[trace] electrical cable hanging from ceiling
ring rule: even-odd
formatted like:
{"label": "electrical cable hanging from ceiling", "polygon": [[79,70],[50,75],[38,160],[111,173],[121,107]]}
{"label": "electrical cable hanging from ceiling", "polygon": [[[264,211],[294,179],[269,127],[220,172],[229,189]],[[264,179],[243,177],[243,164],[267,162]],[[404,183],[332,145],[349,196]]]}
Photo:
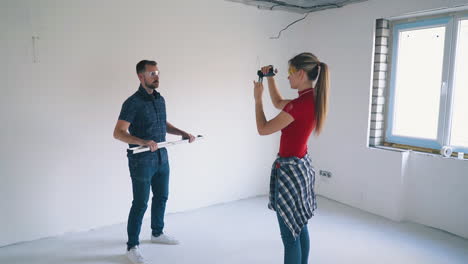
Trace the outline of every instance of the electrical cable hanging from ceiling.
{"label": "electrical cable hanging from ceiling", "polygon": [[[296,8],[304,10],[308,10],[308,11],[305,16],[301,18],[296,20],[288,25],[286,27],[279,31],[278,35],[275,37],[270,37],[270,39],[279,39],[281,35],[281,33],[296,23],[305,19],[311,12],[330,8],[338,8],[343,7],[343,5],[337,4],[324,4],[307,7],[290,4],[281,1],[271,0],[270,1],[266,0],[261,2],[266,2],[274,4],[276,4],[270,7],[270,10],[274,10],[272,9],[279,6],[281,7],[285,7]],[[260,5],[256,7],[260,8]]]}
{"label": "electrical cable hanging from ceiling", "polygon": [[258,1],[256,2],[262,2],[274,4],[270,9],[271,11],[275,7],[280,6],[285,7],[296,8],[304,10],[311,12],[316,10],[317,9],[336,8],[342,7],[345,5],[334,3],[322,4],[311,6],[303,6],[291,4],[286,3],[286,2],[274,0],[262,0]]}
{"label": "electrical cable hanging from ceiling", "polygon": [[304,17],[297,20],[296,20],[288,25],[286,27],[279,31],[278,35],[275,37],[270,37],[270,39],[279,39],[281,35],[281,33],[287,29],[294,24],[305,19],[310,13],[311,12],[307,12],[305,16]]}

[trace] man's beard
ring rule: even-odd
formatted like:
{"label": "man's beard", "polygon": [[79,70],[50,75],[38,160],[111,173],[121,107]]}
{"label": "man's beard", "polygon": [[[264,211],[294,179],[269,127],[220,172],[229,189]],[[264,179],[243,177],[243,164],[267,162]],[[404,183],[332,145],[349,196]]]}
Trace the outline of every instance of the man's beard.
{"label": "man's beard", "polygon": [[157,83],[150,83],[146,82],[145,85],[146,83],[146,87],[147,87],[154,90],[155,89],[157,88]]}

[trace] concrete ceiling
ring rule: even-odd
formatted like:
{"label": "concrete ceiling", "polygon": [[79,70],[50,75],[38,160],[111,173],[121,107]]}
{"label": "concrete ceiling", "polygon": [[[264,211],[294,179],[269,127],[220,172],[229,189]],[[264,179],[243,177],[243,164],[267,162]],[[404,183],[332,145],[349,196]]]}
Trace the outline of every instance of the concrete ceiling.
{"label": "concrete ceiling", "polygon": [[349,4],[368,1],[369,0],[225,0],[227,1],[236,2],[254,6],[261,9],[280,10],[299,13],[306,13],[315,12],[327,9],[333,8],[337,8],[342,7]]}

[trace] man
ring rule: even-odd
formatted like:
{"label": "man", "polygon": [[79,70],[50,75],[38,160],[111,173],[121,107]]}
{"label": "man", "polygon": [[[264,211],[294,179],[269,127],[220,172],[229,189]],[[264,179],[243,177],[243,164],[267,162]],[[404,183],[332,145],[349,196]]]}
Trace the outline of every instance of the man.
{"label": "man", "polygon": [[124,102],[114,131],[114,137],[119,140],[128,143],[130,147],[141,146],[147,146],[152,151],[135,154],[128,154],[128,163],[132,182],[133,196],[132,206],[129,215],[127,227],[128,239],[126,256],[134,263],[145,263],[139,248],[139,236],[143,217],[146,210],[150,192],[152,188],[151,227],[152,231],[151,242],[175,245],[179,243],[177,240],[163,233],[165,205],[168,197],[169,177],[169,167],[167,151],[165,148],[158,149],[157,142],[165,141],[167,133],[181,136],[185,139],[189,139],[190,143],[194,141],[194,136],[175,127],[166,120],[165,100],[156,90],[159,86],[159,70],[155,61],[142,60],[136,66],[136,70],[140,83],[138,90]]}

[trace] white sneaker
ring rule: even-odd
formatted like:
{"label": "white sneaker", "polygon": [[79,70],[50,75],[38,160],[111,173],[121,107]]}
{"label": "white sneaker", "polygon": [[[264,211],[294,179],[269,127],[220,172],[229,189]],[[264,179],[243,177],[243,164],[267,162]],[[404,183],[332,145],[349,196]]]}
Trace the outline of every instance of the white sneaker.
{"label": "white sneaker", "polygon": [[145,262],[145,261],[142,255],[138,246],[135,246],[126,252],[126,255],[131,262],[135,264],[144,264]]}
{"label": "white sneaker", "polygon": [[151,242],[154,243],[165,244],[172,245],[176,245],[180,243],[179,241],[174,238],[167,235],[163,233],[163,234],[160,235],[156,237],[152,235],[151,236]]}

